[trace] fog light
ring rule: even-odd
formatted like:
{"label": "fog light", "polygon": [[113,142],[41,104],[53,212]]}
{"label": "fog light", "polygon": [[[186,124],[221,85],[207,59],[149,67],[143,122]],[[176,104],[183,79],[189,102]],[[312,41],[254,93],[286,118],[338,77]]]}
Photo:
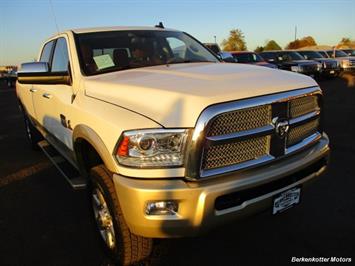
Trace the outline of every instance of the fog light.
{"label": "fog light", "polygon": [[158,201],[154,202],[149,202],[146,207],[146,209],[145,211],[147,215],[175,215],[178,210],[178,203],[174,201]]}

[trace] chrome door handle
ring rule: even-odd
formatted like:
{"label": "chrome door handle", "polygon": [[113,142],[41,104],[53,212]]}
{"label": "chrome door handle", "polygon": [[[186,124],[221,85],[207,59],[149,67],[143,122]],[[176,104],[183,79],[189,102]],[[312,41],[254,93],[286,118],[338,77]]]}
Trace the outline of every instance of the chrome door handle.
{"label": "chrome door handle", "polygon": [[30,92],[32,92],[32,93],[37,91],[37,89],[32,88],[31,87]]}
{"label": "chrome door handle", "polygon": [[52,95],[48,93],[44,93],[42,96],[45,98],[50,99],[52,98]]}

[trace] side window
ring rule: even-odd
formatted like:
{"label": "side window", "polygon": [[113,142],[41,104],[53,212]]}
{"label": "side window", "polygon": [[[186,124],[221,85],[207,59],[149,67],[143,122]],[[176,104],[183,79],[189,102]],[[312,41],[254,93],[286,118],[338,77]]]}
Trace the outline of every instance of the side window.
{"label": "side window", "polygon": [[45,45],[43,48],[40,59],[39,61],[41,62],[45,62],[49,63],[50,59],[50,57],[54,41],[51,41],[46,44]]}
{"label": "side window", "polygon": [[65,38],[59,38],[56,43],[53,58],[51,71],[54,72],[63,72],[68,71],[68,65],[69,61],[68,52],[67,46]]}

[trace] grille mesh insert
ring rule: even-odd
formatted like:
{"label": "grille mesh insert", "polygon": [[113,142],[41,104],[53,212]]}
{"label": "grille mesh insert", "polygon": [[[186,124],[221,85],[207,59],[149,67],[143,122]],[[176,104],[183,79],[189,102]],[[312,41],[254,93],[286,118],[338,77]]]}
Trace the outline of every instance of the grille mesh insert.
{"label": "grille mesh insert", "polygon": [[306,96],[308,97],[303,97],[295,99],[290,101],[290,114],[291,118],[293,118],[304,115],[306,114],[317,110],[319,106],[318,107],[317,97],[315,96]]}
{"label": "grille mesh insert", "polygon": [[319,125],[319,119],[317,119],[312,121],[296,127],[291,129],[290,130],[288,135],[287,144],[288,147],[296,144],[301,141],[305,138],[317,132]]}
{"label": "grille mesh insert", "polygon": [[232,165],[259,158],[260,157],[269,154],[270,140],[270,136],[263,136],[246,140],[230,143],[212,146],[205,150],[205,154],[204,158],[202,162],[202,169],[211,169],[223,167]]}
{"label": "grille mesh insert", "polygon": [[241,110],[232,111],[218,115],[213,121],[207,135],[210,136],[216,136],[228,134],[241,131],[253,129],[265,126],[271,122],[271,106],[269,105],[260,106]]}

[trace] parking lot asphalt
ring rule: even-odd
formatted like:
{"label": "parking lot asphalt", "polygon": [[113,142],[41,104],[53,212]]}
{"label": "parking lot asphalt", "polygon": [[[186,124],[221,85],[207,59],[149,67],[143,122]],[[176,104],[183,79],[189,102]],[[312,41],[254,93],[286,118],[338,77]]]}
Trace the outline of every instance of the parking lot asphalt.
{"label": "parking lot asphalt", "polygon": [[[342,77],[318,82],[324,91],[325,130],[330,137],[332,150],[330,166],[325,174],[303,193],[301,205],[273,217],[270,211],[225,226],[198,238],[158,240],[151,265],[285,265],[291,262],[292,257],[351,257],[355,262],[355,94],[355,75],[346,74]],[[87,198],[86,191],[73,191],[56,169],[41,152],[32,151],[26,142],[23,121],[17,105],[15,90],[0,82],[0,235],[0,265],[111,265],[110,261],[106,258],[96,233]]]}

